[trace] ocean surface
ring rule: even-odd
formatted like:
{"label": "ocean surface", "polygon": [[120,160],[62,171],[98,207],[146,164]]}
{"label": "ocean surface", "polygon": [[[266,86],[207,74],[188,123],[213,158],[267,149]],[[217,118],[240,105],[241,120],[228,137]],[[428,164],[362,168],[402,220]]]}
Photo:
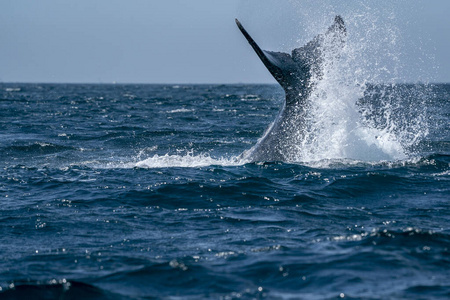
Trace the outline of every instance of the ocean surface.
{"label": "ocean surface", "polygon": [[251,162],[241,154],[255,145],[276,116],[283,102],[284,93],[277,85],[144,85],[0,84],[0,299],[150,299],[450,299],[450,84],[368,86],[354,104],[360,116],[333,107],[331,122],[327,116],[317,117],[305,129],[309,133],[296,157],[286,162]]}

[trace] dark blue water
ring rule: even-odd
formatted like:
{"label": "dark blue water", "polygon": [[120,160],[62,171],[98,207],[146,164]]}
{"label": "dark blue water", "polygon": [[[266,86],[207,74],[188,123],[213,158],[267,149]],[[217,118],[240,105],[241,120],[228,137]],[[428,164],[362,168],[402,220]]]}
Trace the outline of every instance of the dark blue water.
{"label": "dark blue water", "polygon": [[[271,85],[205,85],[183,86],[148,85],[76,85],[0,84],[0,299],[40,298],[45,299],[331,299],[339,298],[388,299],[449,299],[450,293],[450,85],[438,85],[427,89],[426,109],[427,127],[419,140],[405,149],[407,159],[387,161],[365,161],[334,159],[301,163],[266,162],[246,163],[238,160],[237,155],[253,146],[276,115],[283,97],[281,88]],[[371,107],[374,126],[386,127],[386,107],[380,104],[388,92],[401,96],[395,113],[388,115],[407,122],[417,118],[416,100],[409,91],[418,86],[401,85],[393,88],[372,87],[358,105]]]}

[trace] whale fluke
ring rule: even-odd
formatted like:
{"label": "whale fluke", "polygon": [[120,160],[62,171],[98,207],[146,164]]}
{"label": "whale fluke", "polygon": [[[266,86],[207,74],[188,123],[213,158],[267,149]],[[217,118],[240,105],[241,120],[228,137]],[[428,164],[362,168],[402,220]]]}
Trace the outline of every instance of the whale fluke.
{"label": "whale fluke", "polygon": [[335,18],[333,23],[324,34],[319,34],[304,46],[299,48],[293,49],[291,53],[277,52],[262,50],[239,21],[235,19],[237,26],[268,70],[276,80],[284,89],[286,96],[286,101],[277,118],[264,135],[253,148],[243,153],[244,156],[252,161],[283,161],[287,160],[289,155],[287,147],[294,133],[293,131],[298,129],[300,125],[305,124],[305,111],[308,98],[315,84],[310,79],[320,80],[323,75],[323,63],[325,53],[338,53],[345,43],[346,33],[346,28],[342,17],[338,15]]}

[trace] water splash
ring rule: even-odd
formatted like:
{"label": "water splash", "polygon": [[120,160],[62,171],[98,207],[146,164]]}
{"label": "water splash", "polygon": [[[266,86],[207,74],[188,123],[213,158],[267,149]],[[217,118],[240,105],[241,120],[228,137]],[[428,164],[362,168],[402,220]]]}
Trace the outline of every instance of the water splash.
{"label": "water splash", "polygon": [[175,167],[190,168],[195,168],[211,166],[217,165],[218,166],[236,166],[241,165],[246,162],[235,158],[214,158],[207,154],[200,154],[196,155],[192,152],[190,152],[185,155],[171,155],[167,154],[163,155],[159,155],[155,154],[154,156],[148,158],[132,164],[133,167],[144,168],[171,168]]}
{"label": "water splash", "polygon": [[417,145],[428,133],[426,102],[431,96],[431,87],[425,84],[409,86],[407,90],[396,84],[402,80],[401,75],[403,53],[401,32],[398,26],[397,14],[398,8],[395,4],[386,6],[374,5],[367,1],[357,1],[343,6],[324,1],[321,5],[310,1],[290,1],[291,5],[297,9],[303,25],[307,23],[301,35],[310,36],[322,31],[336,14],[342,14],[348,30],[347,42],[340,52],[326,42],[323,47],[323,74],[313,74],[314,91],[311,93],[306,128],[303,123],[296,136],[292,139],[296,141],[289,151],[291,161],[309,162],[330,159],[352,159],[366,161],[386,161],[404,160],[414,155]]}
{"label": "water splash", "polygon": [[[297,17],[299,38],[294,45],[284,46],[284,51],[303,45],[318,33],[325,31],[336,15],[341,15],[345,21],[348,34],[346,43],[342,51],[336,52],[333,47],[326,46],[324,52],[323,73],[316,77],[314,90],[310,97],[306,128],[303,123],[298,132],[287,144],[286,151],[289,162],[311,164],[322,162],[326,166],[334,162],[360,162],[373,163],[403,161],[414,159],[418,145],[428,134],[427,101],[432,94],[430,86],[425,84],[406,86],[396,84],[404,80],[404,42],[399,24],[406,5],[411,6],[407,1],[390,2],[382,1],[349,0],[344,3],[337,3],[333,1],[291,0],[288,5]],[[213,165],[230,166],[243,164],[247,161],[239,159],[246,155],[228,158],[215,158],[207,154],[197,154],[189,153],[184,155],[176,154],[155,155],[129,164],[130,167],[154,168],[177,167],[201,167]],[[183,109],[171,111],[168,113],[187,112]],[[278,0],[275,5],[280,6]]]}

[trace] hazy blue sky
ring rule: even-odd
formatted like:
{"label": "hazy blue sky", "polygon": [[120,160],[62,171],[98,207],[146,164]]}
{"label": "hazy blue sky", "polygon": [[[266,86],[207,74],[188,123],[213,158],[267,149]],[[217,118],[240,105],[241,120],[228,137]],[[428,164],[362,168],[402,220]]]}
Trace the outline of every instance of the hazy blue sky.
{"label": "hazy blue sky", "polygon": [[[315,34],[321,32],[331,22],[333,14],[342,14],[348,25],[349,36],[357,36],[361,40],[370,28],[368,20],[372,20],[378,32],[369,36],[373,45],[388,31],[397,38],[395,56],[402,68],[397,77],[404,81],[430,80],[437,82],[450,82],[450,0],[413,0],[385,1],[355,0],[341,1],[297,0],[128,0],[0,0],[0,81],[11,82],[172,83],[237,83],[274,82],[236,27],[233,18],[238,17],[263,48],[284,51],[300,46]],[[385,46],[381,45],[377,51],[368,52],[367,56],[381,55],[380,61],[388,63],[392,53],[379,51]],[[387,22],[390,26],[378,26]]]}

